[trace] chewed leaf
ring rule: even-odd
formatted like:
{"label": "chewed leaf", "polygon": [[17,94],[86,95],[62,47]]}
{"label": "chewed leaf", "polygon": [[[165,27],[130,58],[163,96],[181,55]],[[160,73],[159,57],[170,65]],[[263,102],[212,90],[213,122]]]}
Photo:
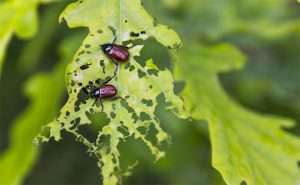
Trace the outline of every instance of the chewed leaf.
{"label": "chewed leaf", "polygon": [[[64,18],[71,28],[80,26],[89,28],[91,34],[99,32],[104,32],[102,36],[106,42],[110,42],[114,39],[111,35],[111,27],[116,31],[117,41],[122,42],[135,39],[146,39],[150,37],[153,37],[162,44],[172,48],[180,44],[180,39],[174,31],[163,25],[157,24],[151,16],[146,12],[141,4],[140,0],[112,0],[108,2],[99,0],[93,0],[89,1],[78,1],[68,6],[62,14],[60,18],[61,22]],[[101,44],[101,39],[97,41]]]}
{"label": "chewed leaf", "polygon": [[[173,78],[169,70],[160,71],[150,58],[143,67],[135,58],[140,55],[143,45],[134,45],[134,40],[147,40],[150,36],[154,38],[163,45],[169,48],[175,48],[181,44],[179,37],[174,31],[162,25],[157,25],[148,13],[142,7],[140,0],[115,0],[111,1],[95,0],[83,1],[81,0],[69,5],[62,14],[60,19],[65,20],[70,27],[77,27],[81,26],[89,28],[89,33],[76,54],[72,63],[70,63],[66,71],[66,81],[69,97],[67,102],[62,109],[58,117],[48,125],[49,135],[38,137],[43,141],[47,141],[52,137],[56,140],[61,140],[61,131],[64,130],[75,135],[79,141],[88,147],[89,151],[99,158],[99,165],[102,171],[103,181],[105,185],[118,183],[120,170],[119,159],[120,154],[118,148],[119,143],[126,140],[127,137],[133,137],[142,141],[147,145],[153,155],[158,159],[164,156],[164,152],[160,150],[161,143],[168,141],[168,136],[160,126],[159,121],[154,113],[157,105],[157,97],[162,94],[172,110],[180,116],[184,116],[183,105],[181,99],[174,94]],[[104,110],[109,120],[109,124],[105,125],[98,133],[98,137],[93,141],[86,138],[80,133],[78,128],[83,125],[87,125],[91,123],[88,115],[100,112],[101,108],[89,94],[92,89],[98,88],[114,75],[116,65],[100,50],[100,45],[107,43],[111,43],[113,40],[129,48],[130,57],[127,63],[121,64],[116,77],[110,80],[109,83],[114,85],[118,90],[118,98],[103,100]],[[156,134],[154,138],[149,139],[149,132]]]}

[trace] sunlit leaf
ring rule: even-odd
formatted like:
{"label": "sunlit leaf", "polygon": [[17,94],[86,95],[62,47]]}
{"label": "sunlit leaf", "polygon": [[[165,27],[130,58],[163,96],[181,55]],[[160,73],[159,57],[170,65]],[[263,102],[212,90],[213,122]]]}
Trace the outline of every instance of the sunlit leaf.
{"label": "sunlit leaf", "polygon": [[[204,47],[196,44],[182,51],[181,58],[186,63],[177,63],[175,72],[178,79],[186,81],[186,86],[182,94],[185,103],[186,109],[191,117],[198,120],[207,120],[209,125],[210,136],[212,144],[213,154],[213,165],[222,175],[226,183],[232,185],[239,185],[244,182],[249,185],[294,185],[299,181],[300,175],[297,162],[300,158],[300,139],[282,130],[284,128],[289,128],[293,126],[293,122],[291,120],[255,113],[242,107],[228,97],[219,82],[218,77],[218,73],[240,68],[243,64],[245,59],[239,51],[230,45],[220,45],[213,47]],[[196,73],[191,71],[199,71]]]}
{"label": "sunlit leaf", "polygon": [[[174,94],[173,79],[171,73],[167,70],[159,70],[153,62],[152,59],[148,59],[144,67],[137,61],[136,57],[140,55],[143,45],[135,45],[135,40],[145,40],[151,37],[155,38],[161,44],[169,48],[175,48],[180,45],[180,39],[174,31],[165,26],[155,23],[151,16],[145,11],[141,4],[140,0],[115,0],[111,1],[93,0],[87,1],[78,1],[69,5],[61,15],[60,20],[65,20],[70,27],[89,27],[89,33],[76,54],[72,63],[69,64],[66,73],[66,80],[69,97],[67,102],[60,112],[59,116],[47,126],[51,134],[47,137],[42,135],[38,138],[43,141],[47,141],[52,137],[56,140],[61,140],[61,131],[64,130],[75,135],[78,141],[87,146],[90,152],[100,159],[98,164],[101,168],[103,179],[103,184],[108,185],[113,185],[118,183],[120,174],[122,174],[119,158],[120,154],[118,149],[119,143],[126,140],[126,138],[131,136],[144,142],[149,148],[152,154],[158,159],[165,155],[159,146],[168,140],[168,136],[160,126],[159,121],[154,113],[157,103],[157,96],[163,95],[170,108],[179,115],[183,116],[182,100]],[[130,57],[128,63],[122,64],[116,78],[112,79],[109,83],[117,87],[120,98],[108,100],[104,100],[104,110],[110,122],[102,128],[94,140],[88,139],[80,132],[79,127],[84,126],[91,123],[89,115],[102,111],[98,104],[94,104],[95,99],[90,98],[88,94],[84,93],[84,88],[91,91],[91,87],[95,88],[99,87],[109,78],[113,76],[115,67],[112,61],[104,55],[100,49],[100,45],[106,43],[111,43],[116,37],[116,43],[125,45],[129,47]],[[150,137],[150,132],[155,134],[155,137]]]}

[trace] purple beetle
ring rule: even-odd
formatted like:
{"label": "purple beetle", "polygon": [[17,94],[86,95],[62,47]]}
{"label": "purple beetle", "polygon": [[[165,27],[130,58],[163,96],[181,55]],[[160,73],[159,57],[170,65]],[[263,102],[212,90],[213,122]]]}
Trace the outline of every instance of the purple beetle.
{"label": "purple beetle", "polygon": [[104,54],[105,54],[112,59],[113,64],[114,63],[116,67],[114,73],[114,78],[117,74],[118,69],[119,71],[119,63],[123,63],[127,61],[128,61],[129,57],[129,52],[127,47],[120,45],[114,44],[115,40],[115,38],[113,42],[114,43],[109,43],[103,44],[100,46]]}
{"label": "purple beetle", "polygon": [[101,86],[102,87],[96,89],[91,92],[91,96],[100,102],[101,108],[101,113],[103,110],[103,104],[102,100],[105,99],[114,98],[118,98],[116,97],[117,93],[117,88],[114,86],[110,84],[105,84]]}
{"label": "purple beetle", "polygon": [[101,44],[102,51],[108,56],[114,60],[121,63],[128,61],[129,57],[129,55],[128,48],[124,46],[115,44],[103,44],[102,46]]}

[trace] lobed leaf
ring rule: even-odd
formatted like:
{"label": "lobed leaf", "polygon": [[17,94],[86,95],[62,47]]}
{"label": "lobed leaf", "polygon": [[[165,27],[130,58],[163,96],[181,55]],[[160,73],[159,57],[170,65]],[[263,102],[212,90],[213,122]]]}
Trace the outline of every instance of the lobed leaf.
{"label": "lobed leaf", "polygon": [[[152,59],[148,59],[145,66],[140,65],[136,59],[140,55],[143,45],[135,45],[135,41],[145,40],[151,37],[155,38],[161,44],[169,48],[176,48],[181,44],[178,35],[172,30],[165,26],[156,23],[152,18],[144,9],[141,4],[140,0],[114,0],[110,1],[96,0],[83,1],[81,0],[70,4],[61,15],[60,20],[65,20],[70,27],[88,27],[89,32],[75,56],[73,61],[68,66],[66,72],[66,81],[69,95],[68,100],[60,112],[59,116],[44,129],[49,129],[49,136],[41,135],[37,138],[43,141],[47,141],[51,138],[57,140],[61,140],[61,131],[64,130],[76,136],[77,140],[87,146],[90,152],[96,156],[99,160],[98,164],[102,171],[103,180],[103,184],[108,185],[113,185],[118,183],[121,172],[119,159],[120,155],[118,147],[121,142],[125,142],[127,137],[133,137],[142,141],[148,146],[153,155],[158,159],[164,156],[164,152],[160,149],[161,144],[168,140],[168,136],[164,130],[160,126],[158,118],[154,114],[157,103],[157,97],[162,94],[170,105],[169,108],[174,110],[179,115],[184,116],[183,111],[183,104],[180,98],[174,94],[173,78],[171,74],[168,70],[159,70],[153,62]],[[122,98],[104,101],[104,112],[109,120],[108,124],[102,127],[95,139],[89,139],[81,133],[79,127],[86,125],[91,124],[90,115],[94,114],[101,111],[100,105],[95,104],[95,99],[90,98],[88,94],[84,93],[84,88],[90,91],[94,88],[98,88],[108,79],[114,75],[115,66],[111,60],[104,55],[100,49],[100,45],[106,43],[111,43],[115,37],[116,43],[129,47],[130,57],[129,62],[121,66],[116,78],[114,78],[109,82],[118,88],[118,95]],[[149,132],[154,133],[156,138],[151,138]]]}
{"label": "lobed leaf", "polygon": [[[229,45],[219,45],[212,47],[206,47],[195,44],[180,53],[181,58],[185,63],[177,63],[175,71],[177,79],[186,81],[186,86],[182,94],[186,109],[191,117],[198,120],[206,119],[209,123],[209,129],[213,152],[213,165],[222,175],[227,184],[235,185],[239,185],[243,182],[249,185],[294,185],[299,181],[300,175],[297,163],[300,158],[300,139],[282,130],[293,126],[293,121],[273,116],[261,115],[245,109],[229,98],[218,81],[218,73],[223,72],[242,67],[245,60],[244,56],[236,49]],[[199,73],[192,73],[189,71],[194,71],[197,69]]]}

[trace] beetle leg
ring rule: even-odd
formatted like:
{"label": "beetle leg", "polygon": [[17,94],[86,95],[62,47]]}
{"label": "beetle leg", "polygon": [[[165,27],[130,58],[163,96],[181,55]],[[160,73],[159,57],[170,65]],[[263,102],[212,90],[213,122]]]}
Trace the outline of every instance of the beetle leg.
{"label": "beetle leg", "polygon": [[120,99],[125,101],[125,98],[124,98],[120,96],[116,96],[111,99],[114,100]]}
{"label": "beetle leg", "polygon": [[117,38],[116,35],[116,30],[111,26],[107,27],[110,29],[114,37],[112,44],[113,42],[114,44]]}
{"label": "beetle leg", "polygon": [[99,100],[101,108],[101,112],[105,111],[104,110],[104,107],[103,102],[101,98],[97,99]]}
{"label": "beetle leg", "polygon": [[100,103],[101,111],[102,113],[104,109],[104,107],[103,102],[101,98],[97,98],[97,100],[96,98],[93,104],[94,107],[97,103],[98,101]]}
{"label": "beetle leg", "polygon": [[119,63],[114,60],[111,61],[114,63],[115,67],[114,74],[112,78],[116,77],[118,73],[119,69]]}
{"label": "beetle leg", "polygon": [[95,106],[97,102],[97,99],[95,99],[94,104],[93,102],[92,106]]}
{"label": "beetle leg", "polygon": [[114,73],[114,76],[112,77],[116,77],[119,71],[119,64],[117,63],[115,64],[116,66]]}
{"label": "beetle leg", "polygon": [[114,34],[114,38],[112,42],[113,43],[115,43],[117,39],[117,38]]}

